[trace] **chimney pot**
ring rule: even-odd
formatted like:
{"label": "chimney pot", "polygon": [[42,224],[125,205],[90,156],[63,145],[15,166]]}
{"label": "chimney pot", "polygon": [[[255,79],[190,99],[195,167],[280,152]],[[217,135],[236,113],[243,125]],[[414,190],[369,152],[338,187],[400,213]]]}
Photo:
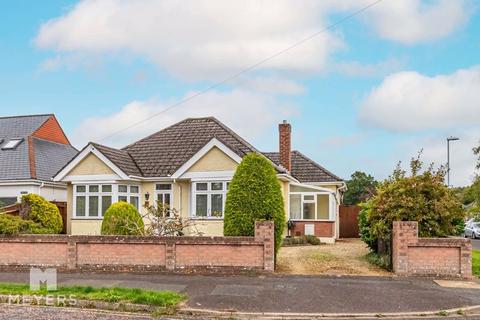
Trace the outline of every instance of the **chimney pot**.
{"label": "chimney pot", "polygon": [[279,126],[279,145],[280,165],[289,171],[291,171],[291,125],[286,121],[288,120],[284,120]]}

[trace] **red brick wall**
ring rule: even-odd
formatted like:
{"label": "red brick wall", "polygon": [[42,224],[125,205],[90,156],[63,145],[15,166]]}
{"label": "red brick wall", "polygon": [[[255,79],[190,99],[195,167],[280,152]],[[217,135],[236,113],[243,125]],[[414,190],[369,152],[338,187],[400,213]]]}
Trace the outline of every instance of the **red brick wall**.
{"label": "red brick wall", "polygon": [[82,265],[151,265],[165,265],[165,244],[123,243],[77,243],[77,264]]}
{"label": "red brick wall", "polygon": [[56,119],[52,116],[40,127],[31,135],[35,137],[43,139],[64,144],[70,144],[68,140]]}
{"label": "red brick wall", "polygon": [[67,260],[67,252],[65,244],[61,243],[51,243],[47,242],[43,243],[19,242],[0,242],[0,264],[19,265],[29,264],[33,261],[39,265],[66,266]]}
{"label": "red brick wall", "polygon": [[392,254],[392,261],[393,269],[396,274],[408,276],[412,275],[431,276],[453,277],[472,278],[472,273],[471,252],[472,248],[470,240],[461,238],[418,238],[418,222],[407,222],[395,221],[393,225]]}
{"label": "red brick wall", "polygon": [[136,237],[45,235],[0,236],[0,268],[4,270],[17,269],[27,269],[31,266],[54,267],[69,270],[131,271],[203,269],[214,268],[260,270],[271,272],[274,268],[274,252],[273,248],[274,236],[273,222],[257,222],[255,226],[255,237]]}
{"label": "red brick wall", "polygon": [[239,246],[235,247],[230,245],[201,245],[195,244],[189,245],[177,244],[175,249],[176,253],[176,265],[181,267],[196,266],[222,266],[245,267],[254,267],[263,268],[263,245],[245,246]]}
{"label": "red brick wall", "polygon": [[314,224],[314,235],[318,237],[334,237],[334,233],[335,223],[331,221],[313,221],[309,222],[305,221],[295,221],[294,226],[292,230],[292,236],[300,236],[304,235],[305,228],[305,224]]}

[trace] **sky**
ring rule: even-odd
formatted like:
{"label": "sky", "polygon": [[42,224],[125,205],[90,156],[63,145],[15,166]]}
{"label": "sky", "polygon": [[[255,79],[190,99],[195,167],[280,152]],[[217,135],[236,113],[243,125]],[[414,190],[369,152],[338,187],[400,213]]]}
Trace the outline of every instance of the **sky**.
{"label": "sky", "polygon": [[74,145],[79,149],[92,141],[114,147],[121,147],[188,117],[215,116],[262,151],[278,150],[278,123],[287,119],[292,125],[293,149],[299,150],[344,179],[358,169],[381,179],[387,178],[400,160],[407,167],[409,159],[422,150],[422,160],[437,166],[446,164],[446,137],[455,136],[461,139],[451,143],[451,184],[461,186],[470,184],[475,172],[475,158],[471,149],[480,143],[480,29],[479,1],[366,0],[247,0],[243,1],[225,0],[92,0],[76,1],[58,0],[41,1],[19,0],[2,3],[0,14],[0,116],[54,113]]}

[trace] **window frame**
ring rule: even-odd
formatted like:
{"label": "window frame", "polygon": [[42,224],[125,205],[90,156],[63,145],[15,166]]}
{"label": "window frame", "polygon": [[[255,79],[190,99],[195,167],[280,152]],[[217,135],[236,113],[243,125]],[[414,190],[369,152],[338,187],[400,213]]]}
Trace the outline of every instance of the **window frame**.
{"label": "window frame", "polygon": [[[292,218],[291,210],[290,209],[290,205],[288,206],[289,214],[289,220],[296,221],[321,221],[330,222],[335,221],[335,214],[334,209],[335,207],[333,194],[325,191],[314,191],[310,192],[289,192],[289,205],[291,201],[290,196],[293,195],[301,195],[300,208],[301,219],[296,218]],[[329,200],[328,202],[329,206],[329,219],[317,219],[318,214],[317,209],[318,211],[318,202],[317,195],[327,195]],[[304,203],[313,203],[315,207],[315,219],[305,219],[304,214]],[[305,196],[311,196],[315,196],[313,200],[305,200]]]}
{"label": "window frame", "polygon": [[[206,220],[222,220],[224,219],[226,199],[227,198],[228,190],[227,188],[231,181],[232,180],[199,180],[197,181],[192,181],[191,186],[191,204],[190,217],[191,219]],[[207,216],[196,216],[196,195],[201,194],[207,195]],[[222,216],[212,216],[212,195],[222,195]],[[212,183],[222,183],[222,190],[212,190]],[[197,190],[197,184],[201,184],[203,183],[207,183],[207,190]]]}
{"label": "window frame", "polygon": [[[81,182],[72,184],[73,192],[72,220],[103,220],[102,205],[103,202],[102,199],[105,196],[111,196],[111,204],[118,202],[120,196],[127,196],[127,203],[131,203],[130,202],[131,197],[138,197],[138,210],[140,210],[141,198],[141,186],[136,184],[135,184],[96,182],[79,183]],[[98,196],[98,216],[89,216],[89,200],[90,196]],[[77,216],[77,196],[85,196],[85,216]],[[119,192],[119,185],[127,185],[127,193]],[[138,187],[138,193],[130,193],[130,187],[133,186]],[[85,192],[78,192],[77,189],[78,186],[85,186]],[[90,191],[90,186],[98,186],[98,191],[96,192]],[[101,190],[106,186],[109,185],[112,187],[110,192]]]}
{"label": "window frame", "polygon": [[[24,139],[22,138],[13,138],[8,140],[7,140],[0,142],[2,143],[1,150],[14,150],[22,143]],[[10,146],[8,145],[12,143],[12,145]]]}
{"label": "window frame", "polygon": [[[168,194],[170,198],[170,202],[169,209],[170,209],[174,208],[173,189],[173,183],[167,182],[159,182],[155,184],[153,204],[156,208],[157,207],[158,195],[162,195],[162,200],[164,200],[164,195],[167,194]],[[170,189],[160,190],[157,189],[157,185],[170,185]]]}

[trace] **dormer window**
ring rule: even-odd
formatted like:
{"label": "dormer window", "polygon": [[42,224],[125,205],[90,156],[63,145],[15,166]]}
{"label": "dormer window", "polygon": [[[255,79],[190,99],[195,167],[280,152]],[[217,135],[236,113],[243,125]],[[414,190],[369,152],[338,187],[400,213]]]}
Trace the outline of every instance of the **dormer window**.
{"label": "dormer window", "polygon": [[4,144],[1,149],[4,150],[12,150],[16,148],[23,140],[24,139],[11,139]]}

